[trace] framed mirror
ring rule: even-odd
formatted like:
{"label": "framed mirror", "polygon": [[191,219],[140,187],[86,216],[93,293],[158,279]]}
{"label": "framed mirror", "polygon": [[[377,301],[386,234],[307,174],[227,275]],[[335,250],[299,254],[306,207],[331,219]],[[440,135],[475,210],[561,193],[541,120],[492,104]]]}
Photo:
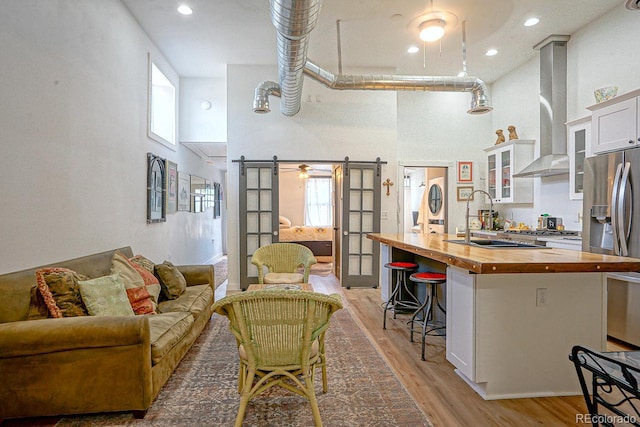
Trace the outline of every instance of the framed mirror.
{"label": "framed mirror", "polygon": [[166,182],[166,160],[151,153],[147,153],[147,216],[147,223],[154,223],[166,221]]}
{"label": "framed mirror", "polygon": [[205,179],[191,174],[191,212],[204,212],[204,208],[206,189],[206,183]]}

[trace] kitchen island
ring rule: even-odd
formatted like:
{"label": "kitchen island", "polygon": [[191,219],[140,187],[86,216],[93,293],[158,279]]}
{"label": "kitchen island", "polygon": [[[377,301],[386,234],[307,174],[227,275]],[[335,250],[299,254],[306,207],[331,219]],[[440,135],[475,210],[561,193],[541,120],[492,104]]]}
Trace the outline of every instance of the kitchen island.
{"label": "kitchen island", "polygon": [[[640,271],[640,260],[560,249],[542,248],[503,249],[476,247],[446,241],[461,239],[450,235],[422,234],[376,234],[367,237],[382,244],[382,264],[393,260],[418,262],[420,270],[446,271],[446,321],[447,329],[446,346],[447,360],[454,365],[458,374],[485,399],[573,395],[581,393],[574,368],[567,358],[573,345],[580,344],[598,350],[606,350],[606,272]],[[383,300],[388,286],[388,277],[382,276]]]}

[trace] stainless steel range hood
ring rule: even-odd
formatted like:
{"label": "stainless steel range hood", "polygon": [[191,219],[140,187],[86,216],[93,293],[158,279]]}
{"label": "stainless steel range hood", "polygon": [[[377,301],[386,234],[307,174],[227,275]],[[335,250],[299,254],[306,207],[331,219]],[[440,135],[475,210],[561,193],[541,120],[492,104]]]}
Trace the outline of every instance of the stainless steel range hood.
{"label": "stainless steel range hood", "polygon": [[513,177],[539,177],[565,174],[569,174],[569,158],[567,154],[566,128],[567,90],[567,42],[571,36],[563,35],[552,35],[536,45],[534,49],[540,49],[540,157]]}

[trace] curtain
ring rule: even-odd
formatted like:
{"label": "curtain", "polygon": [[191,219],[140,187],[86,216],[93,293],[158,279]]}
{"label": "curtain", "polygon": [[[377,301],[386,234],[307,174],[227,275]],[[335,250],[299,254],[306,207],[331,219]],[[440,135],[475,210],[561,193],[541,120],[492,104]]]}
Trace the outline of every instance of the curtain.
{"label": "curtain", "polygon": [[308,178],[306,181],[305,196],[305,226],[330,226],[332,223],[332,200],[331,196],[332,188],[332,182],[331,178]]}

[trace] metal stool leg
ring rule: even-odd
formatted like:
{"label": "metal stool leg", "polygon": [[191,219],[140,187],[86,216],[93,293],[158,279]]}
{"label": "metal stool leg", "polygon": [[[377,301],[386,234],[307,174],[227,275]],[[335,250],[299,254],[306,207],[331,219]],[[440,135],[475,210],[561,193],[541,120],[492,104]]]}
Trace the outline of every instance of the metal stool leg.
{"label": "metal stool leg", "polygon": [[394,314],[394,320],[395,318],[395,306],[397,298],[400,292],[401,283],[398,275],[400,272],[395,270],[396,274],[396,283],[392,292],[390,296],[385,305],[383,316],[383,329],[386,329],[386,311],[390,310],[389,306],[393,306]]}
{"label": "metal stool leg", "polygon": [[[416,317],[420,314],[422,314],[423,321],[431,309],[431,299],[427,291],[425,299],[421,306],[415,311],[410,321],[409,320],[410,326],[410,342],[413,342],[414,324],[417,322]],[[426,282],[425,285],[429,285]]]}

